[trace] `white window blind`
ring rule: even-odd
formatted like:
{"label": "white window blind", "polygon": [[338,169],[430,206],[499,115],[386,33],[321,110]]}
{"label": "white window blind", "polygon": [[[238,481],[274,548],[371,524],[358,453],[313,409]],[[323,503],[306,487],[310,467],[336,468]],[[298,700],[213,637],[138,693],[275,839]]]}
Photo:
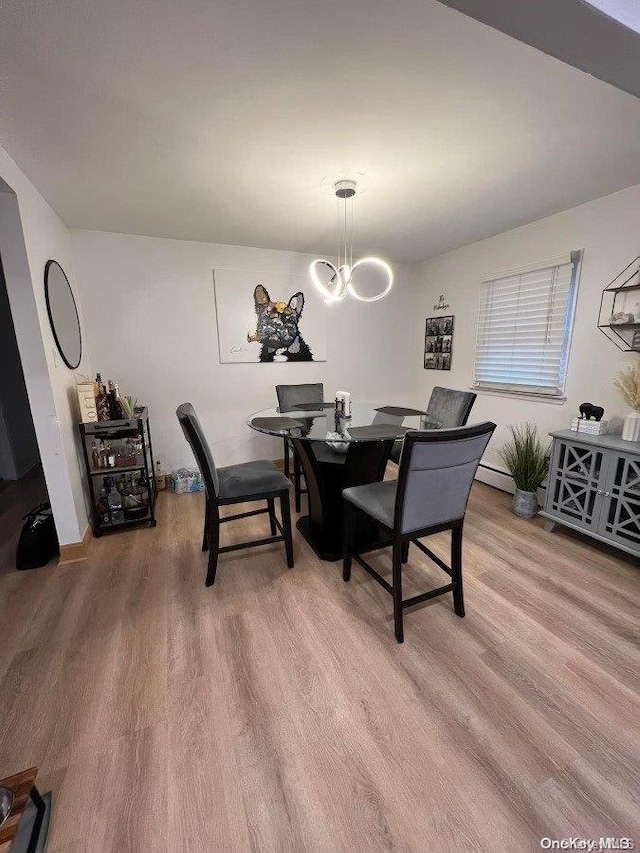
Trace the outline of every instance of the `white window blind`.
{"label": "white window blind", "polygon": [[474,386],[480,389],[509,391],[557,397],[563,395],[574,310],[578,268],[581,252],[573,252],[569,261],[483,282],[480,296],[476,348]]}

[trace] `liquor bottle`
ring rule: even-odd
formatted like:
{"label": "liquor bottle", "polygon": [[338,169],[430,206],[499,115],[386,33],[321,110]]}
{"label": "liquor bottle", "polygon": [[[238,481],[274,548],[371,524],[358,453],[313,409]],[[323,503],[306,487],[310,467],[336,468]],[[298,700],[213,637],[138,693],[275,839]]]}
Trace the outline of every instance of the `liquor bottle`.
{"label": "liquor bottle", "polygon": [[111,420],[118,420],[123,418],[123,412],[119,397],[119,392],[117,383],[112,382],[112,380],[108,380],[108,396],[110,411],[110,416]]}
{"label": "liquor bottle", "polygon": [[108,492],[108,478],[104,478],[103,483],[97,505],[97,511],[101,524],[108,524],[110,519],[109,515]]}
{"label": "liquor bottle", "polygon": [[94,439],[92,442],[91,461],[92,469],[96,469],[100,467],[100,461],[97,441]]}
{"label": "liquor bottle", "polygon": [[109,400],[104,385],[103,385],[100,373],[98,373],[96,377],[96,382],[98,386],[98,393],[96,399],[96,406],[98,421],[106,421],[110,420],[110,413]]}
{"label": "liquor bottle", "polygon": [[156,474],[155,478],[156,482],[156,487],[158,491],[162,491],[166,489],[166,477],[162,467],[162,463],[161,460],[156,460]]}
{"label": "liquor bottle", "polygon": [[117,419],[114,400],[114,384],[112,380],[108,380],[107,387],[107,395],[109,404],[110,414],[110,419],[113,420]]}
{"label": "liquor bottle", "polygon": [[109,443],[107,443],[104,451],[105,467],[110,468],[115,468],[115,453],[113,449]]}
{"label": "liquor bottle", "polygon": [[122,497],[112,480],[110,483],[110,489],[107,500],[111,516],[113,523],[119,523],[124,520],[124,516],[122,502]]}
{"label": "liquor bottle", "polygon": [[114,383],[113,390],[113,399],[114,411],[116,414],[116,419],[124,419],[125,417],[124,409],[120,397],[119,388],[117,383]]}

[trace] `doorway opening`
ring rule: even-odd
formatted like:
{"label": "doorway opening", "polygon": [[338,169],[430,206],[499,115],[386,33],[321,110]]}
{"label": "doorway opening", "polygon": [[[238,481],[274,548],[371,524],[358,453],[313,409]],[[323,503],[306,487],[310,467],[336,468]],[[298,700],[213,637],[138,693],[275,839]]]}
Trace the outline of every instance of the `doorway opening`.
{"label": "doorway opening", "polygon": [[0,363],[3,367],[0,371],[0,573],[14,571],[16,566],[16,549],[23,523],[23,516],[49,497],[41,464],[40,455],[17,342],[16,334],[0,255]]}

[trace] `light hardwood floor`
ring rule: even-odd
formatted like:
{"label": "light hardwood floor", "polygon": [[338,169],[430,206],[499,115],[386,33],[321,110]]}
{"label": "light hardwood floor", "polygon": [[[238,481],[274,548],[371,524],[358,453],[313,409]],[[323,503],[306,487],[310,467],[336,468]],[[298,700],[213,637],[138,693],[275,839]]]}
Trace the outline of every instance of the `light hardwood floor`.
{"label": "light hardwood floor", "polygon": [[[631,836],[640,844],[639,778],[638,613],[640,574],[636,563],[566,532],[545,533],[540,522],[519,520],[509,512],[509,496],[476,483],[467,518],[464,548],[467,618],[457,619],[448,596],[407,614],[403,647],[394,640],[390,597],[356,565],[349,586],[341,580],[340,565],[318,562],[300,536],[295,536],[296,569],[288,571],[280,545],[221,556],[215,587],[204,588],[205,558],[201,553],[202,496],[160,496],[159,527],[95,540],[89,563],[0,576],[0,776],[38,764],[41,790],[53,789],[52,851],[314,850],[535,851],[541,838]],[[405,595],[425,590],[439,576],[413,548]],[[267,527],[266,515],[222,526],[224,541],[237,541]],[[449,539],[445,534],[432,538],[432,547],[444,557]]]}

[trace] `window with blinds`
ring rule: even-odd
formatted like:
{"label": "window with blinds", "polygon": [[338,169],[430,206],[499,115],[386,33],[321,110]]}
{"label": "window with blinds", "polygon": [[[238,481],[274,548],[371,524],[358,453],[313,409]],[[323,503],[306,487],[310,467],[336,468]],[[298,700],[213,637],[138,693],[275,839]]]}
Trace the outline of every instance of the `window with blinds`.
{"label": "window with blinds", "polygon": [[567,261],[482,282],[480,297],[475,358],[474,388],[557,397],[563,396],[577,287],[577,278],[581,252],[573,252]]}

